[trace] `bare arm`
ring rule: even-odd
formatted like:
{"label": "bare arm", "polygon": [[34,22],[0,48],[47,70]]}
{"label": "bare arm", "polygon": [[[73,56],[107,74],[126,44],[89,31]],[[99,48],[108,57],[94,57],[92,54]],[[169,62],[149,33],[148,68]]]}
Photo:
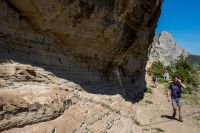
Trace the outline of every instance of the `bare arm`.
{"label": "bare arm", "polygon": [[183,86],[184,90],[186,87],[181,81],[180,79],[179,82],[182,88]]}
{"label": "bare arm", "polygon": [[186,86],[181,82],[180,83],[180,84],[185,90]]}
{"label": "bare arm", "polygon": [[168,100],[170,103],[171,98],[170,100],[171,94],[170,88],[169,90],[168,88],[167,95]]}
{"label": "bare arm", "polygon": [[167,95],[167,96],[169,103],[171,100],[171,88],[172,84],[171,82],[168,88]]}

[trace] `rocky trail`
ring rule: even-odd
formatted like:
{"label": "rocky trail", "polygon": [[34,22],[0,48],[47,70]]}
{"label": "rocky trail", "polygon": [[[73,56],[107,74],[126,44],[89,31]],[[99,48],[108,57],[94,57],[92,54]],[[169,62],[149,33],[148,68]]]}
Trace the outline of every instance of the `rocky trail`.
{"label": "rocky trail", "polygon": [[[198,107],[192,107],[188,105],[183,105],[183,109],[182,114],[184,122],[182,123],[176,120],[169,119],[172,114],[172,107],[170,102],[168,102],[166,95],[166,89],[163,84],[158,84],[157,88],[153,88],[153,93],[151,94],[146,94],[144,99],[140,102],[138,103],[137,107],[136,120],[137,124],[141,126],[142,128],[142,132],[147,133],[159,132],[174,133],[199,133],[200,131],[200,127],[199,122],[197,122],[194,118],[195,116],[199,116],[200,114],[200,108]],[[150,78],[147,78],[147,82],[149,87],[151,86]]]}

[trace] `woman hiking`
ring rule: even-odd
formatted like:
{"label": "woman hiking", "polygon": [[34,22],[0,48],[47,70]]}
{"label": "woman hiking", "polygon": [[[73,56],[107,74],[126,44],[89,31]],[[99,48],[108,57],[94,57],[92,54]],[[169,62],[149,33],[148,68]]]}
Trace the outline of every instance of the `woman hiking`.
{"label": "woman hiking", "polygon": [[181,100],[181,96],[182,88],[186,88],[186,87],[176,75],[175,77],[174,75],[173,80],[170,85],[169,88],[168,93],[167,97],[168,95],[168,99],[169,103],[170,101],[172,102],[173,112],[172,118],[175,119],[177,110],[178,108],[179,115],[179,119],[177,119],[181,122],[183,122],[183,120],[181,116],[181,109],[182,105]]}

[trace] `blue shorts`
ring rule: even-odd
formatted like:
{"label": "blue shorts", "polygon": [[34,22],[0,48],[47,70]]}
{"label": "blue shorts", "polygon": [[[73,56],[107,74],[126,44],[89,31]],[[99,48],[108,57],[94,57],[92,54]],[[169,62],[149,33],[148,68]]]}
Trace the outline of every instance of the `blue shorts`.
{"label": "blue shorts", "polygon": [[177,107],[181,108],[182,106],[182,102],[180,98],[178,98],[172,99],[174,98],[171,99],[173,108],[177,108]]}

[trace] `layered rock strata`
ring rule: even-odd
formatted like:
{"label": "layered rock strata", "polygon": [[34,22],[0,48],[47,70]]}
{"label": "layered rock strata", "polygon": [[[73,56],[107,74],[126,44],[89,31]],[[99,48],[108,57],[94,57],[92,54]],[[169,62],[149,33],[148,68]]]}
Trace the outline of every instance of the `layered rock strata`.
{"label": "layered rock strata", "polygon": [[[146,87],[145,80],[145,68],[148,55],[148,48],[153,39],[155,29],[160,13],[162,1],[158,0],[86,0],[1,0],[0,5],[0,92],[0,131],[7,130],[16,127],[23,127],[30,124],[32,126],[21,129],[13,129],[13,132],[31,131],[44,132],[62,132],[66,131],[73,132],[77,131],[88,132],[115,132],[120,130],[123,132],[130,132],[134,130],[134,115],[135,111],[132,103],[124,100],[136,101],[142,98]],[[31,124],[44,122],[40,126]],[[71,121],[67,123],[70,118]]]}

